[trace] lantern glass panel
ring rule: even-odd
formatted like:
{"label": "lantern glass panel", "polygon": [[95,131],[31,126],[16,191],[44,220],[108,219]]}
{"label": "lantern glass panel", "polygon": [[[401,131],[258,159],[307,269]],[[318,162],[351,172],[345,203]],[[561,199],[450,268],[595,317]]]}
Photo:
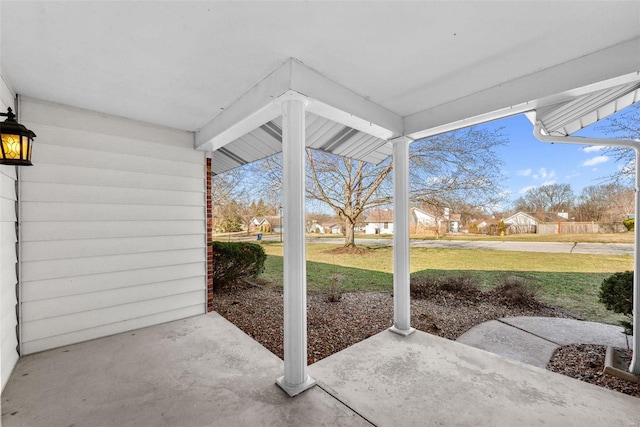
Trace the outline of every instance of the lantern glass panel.
{"label": "lantern glass panel", "polygon": [[21,150],[21,139],[20,135],[6,134],[2,134],[2,143],[4,155],[6,159],[21,159],[21,152],[27,152]]}

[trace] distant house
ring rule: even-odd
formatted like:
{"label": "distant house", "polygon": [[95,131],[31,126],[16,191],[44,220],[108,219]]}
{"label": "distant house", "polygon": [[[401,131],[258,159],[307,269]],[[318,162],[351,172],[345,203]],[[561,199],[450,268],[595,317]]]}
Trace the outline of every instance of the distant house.
{"label": "distant house", "polygon": [[474,222],[469,228],[471,232],[478,233],[482,234],[495,235],[499,234],[499,221],[494,219],[485,219],[479,222]]}
{"label": "distant house", "polygon": [[456,233],[460,232],[462,228],[461,221],[461,214],[457,213],[459,214],[451,214],[449,220],[449,232]]}
{"label": "distant house", "polygon": [[377,235],[388,234],[393,234],[393,211],[388,209],[384,209],[382,210],[377,210],[373,211],[366,217],[365,222],[365,234]]}
{"label": "distant house", "polygon": [[431,234],[436,233],[437,227],[440,222],[435,216],[429,213],[417,208],[411,208],[409,222],[410,220],[410,234]]}
{"label": "distant house", "polygon": [[249,223],[249,231],[252,232],[256,232],[260,231],[263,232],[267,232],[271,231],[271,225],[267,220],[265,217],[253,217]]}
{"label": "distant house", "polygon": [[281,224],[279,216],[265,216],[263,217],[256,217],[252,218],[249,224],[249,232],[270,232],[281,233]]}
{"label": "distant house", "polygon": [[[410,208],[409,217],[410,234],[443,234],[447,232],[447,221],[438,218],[434,215],[418,208]],[[384,234],[393,234],[394,230],[393,215],[393,211],[388,209],[379,210],[373,211],[366,217],[364,230],[365,234],[381,235]],[[450,222],[452,227],[455,222],[455,230],[459,230],[459,221],[460,215],[457,213],[457,219]]]}
{"label": "distant house", "polygon": [[435,227],[438,222],[435,216],[420,209],[416,208],[410,208],[410,223],[413,224],[424,227]]}
{"label": "distant house", "polygon": [[342,234],[343,225],[339,223],[318,223],[317,221],[313,221],[307,228],[307,232],[311,233],[328,234]]}
{"label": "distant house", "polygon": [[[343,224],[339,223],[333,223],[335,224],[328,225],[328,230],[329,230],[331,234],[343,234]],[[327,227],[325,227],[325,230],[327,230]]]}
{"label": "distant house", "polygon": [[265,217],[271,227],[271,232],[278,233],[282,233],[283,229],[281,219],[281,217],[276,215],[277,216],[269,216]]}
{"label": "distant house", "polygon": [[324,234],[326,233],[325,229],[323,225],[315,221],[313,221],[309,226],[308,224],[307,231],[309,233],[315,233]]}
{"label": "distant house", "polygon": [[460,214],[454,214],[450,215],[448,220],[446,211],[443,216],[439,218],[434,214],[418,208],[410,208],[410,234],[430,234],[441,235],[446,233],[449,231],[458,232],[460,228],[459,224],[460,220]]}
{"label": "distant house", "polygon": [[513,234],[536,233],[537,228],[539,221],[534,217],[526,213],[520,211],[502,220],[507,228],[507,234]]}

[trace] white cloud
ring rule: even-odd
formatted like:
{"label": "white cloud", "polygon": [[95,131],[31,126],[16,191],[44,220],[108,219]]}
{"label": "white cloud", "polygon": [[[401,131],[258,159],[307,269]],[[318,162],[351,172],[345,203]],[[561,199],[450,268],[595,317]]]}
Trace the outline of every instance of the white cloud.
{"label": "white cloud", "polygon": [[555,178],[556,174],[553,170],[549,171],[548,172],[546,168],[540,168],[537,173],[533,174],[532,177],[537,180],[539,179],[543,179],[550,180],[554,178]]}
{"label": "white cloud", "polygon": [[548,185],[552,185],[556,183],[556,182],[553,178],[552,180],[548,180],[543,182],[541,185],[542,186]]}
{"label": "white cloud", "polygon": [[583,148],[583,151],[587,153],[596,152],[605,149],[605,147],[603,146],[587,146]]}
{"label": "white cloud", "polygon": [[582,166],[592,166],[603,163],[608,162],[609,158],[610,157],[602,155],[604,156],[597,156],[587,160],[582,163]]}
{"label": "white cloud", "polygon": [[532,172],[532,169],[528,168],[530,169],[519,170],[517,171],[517,175],[520,176],[530,176]]}

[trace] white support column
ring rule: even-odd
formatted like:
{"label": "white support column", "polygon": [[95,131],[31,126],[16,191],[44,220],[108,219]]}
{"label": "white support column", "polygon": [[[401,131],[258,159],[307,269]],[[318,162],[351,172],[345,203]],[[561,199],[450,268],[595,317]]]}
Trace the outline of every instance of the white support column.
{"label": "white support column", "polygon": [[393,145],[393,177],[394,199],[394,229],[393,233],[394,267],[393,285],[394,297],[394,323],[390,330],[395,333],[406,336],[416,331],[410,325],[410,277],[409,236],[409,143],[412,141],[404,136],[391,141]]}
{"label": "white support column", "polygon": [[[639,254],[640,232],[640,226],[635,223],[634,234],[635,238],[634,249],[634,266],[633,289],[633,297],[632,322],[634,333],[632,343],[632,348],[633,354],[629,369],[630,372],[636,375],[640,375],[640,279],[638,275],[640,274],[640,258]],[[635,181],[635,218],[638,219],[640,212],[640,149],[634,148],[636,158]]]}
{"label": "white support column", "polygon": [[305,99],[294,98],[284,99],[282,104],[283,122],[283,193],[284,268],[284,376],[277,379],[277,384],[292,397],[315,385],[315,381],[307,373],[306,266],[305,231]]}

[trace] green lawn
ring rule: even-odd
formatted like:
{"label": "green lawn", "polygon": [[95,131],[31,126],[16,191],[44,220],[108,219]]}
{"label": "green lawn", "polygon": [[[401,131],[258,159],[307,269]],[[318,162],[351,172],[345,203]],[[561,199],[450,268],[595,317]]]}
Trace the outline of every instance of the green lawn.
{"label": "green lawn", "polygon": [[[547,253],[429,248],[410,248],[412,281],[428,275],[452,274],[463,271],[470,273],[479,281],[481,288],[488,289],[494,286],[496,279],[505,273],[514,274],[528,278],[532,282],[540,286],[539,298],[545,302],[562,307],[592,321],[616,323],[623,317],[607,311],[597,300],[598,287],[604,278],[615,272],[633,269],[633,257],[625,255],[554,254]],[[307,249],[308,292],[320,292],[334,286],[347,291],[392,290],[393,276],[392,247],[380,247],[365,255],[337,255],[326,252],[338,246],[330,244],[308,244]],[[276,288],[282,288],[282,244],[275,242],[264,242],[263,246],[268,256],[262,278]]]}

